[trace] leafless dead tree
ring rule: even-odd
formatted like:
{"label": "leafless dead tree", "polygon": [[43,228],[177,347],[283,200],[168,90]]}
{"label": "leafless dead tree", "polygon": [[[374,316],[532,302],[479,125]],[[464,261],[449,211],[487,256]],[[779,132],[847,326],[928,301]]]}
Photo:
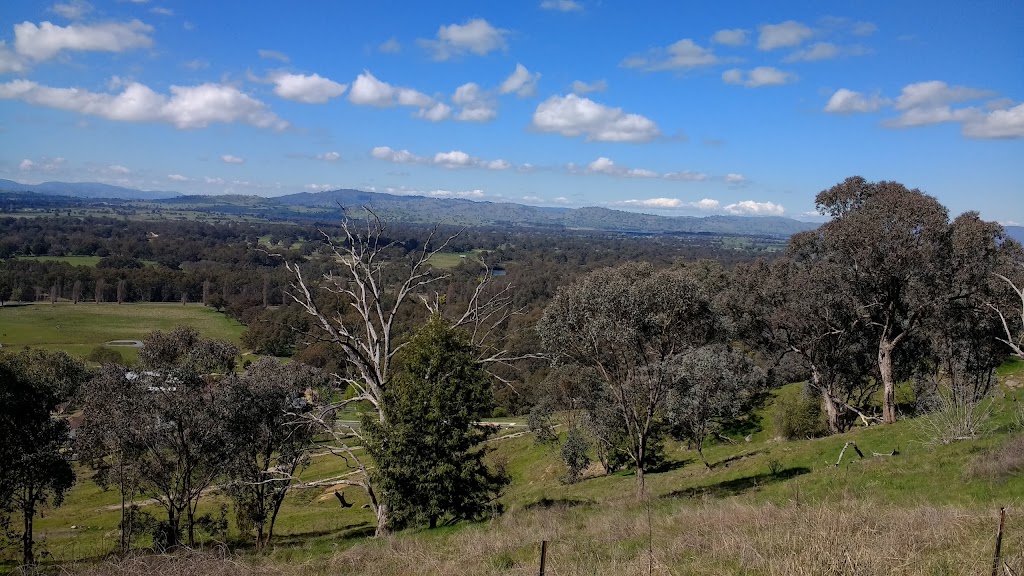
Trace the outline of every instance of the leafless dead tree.
{"label": "leafless dead tree", "polygon": [[989,306],[998,314],[1004,330],[1005,338],[999,338],[1000,341],[1007,345],[1018,358],[1024,359],[1024,285],[1018,287],[1014,281],[1004,275],[996,273],[995,276],[1007,284],[1020,301],[1019,324],[1020,334],[1015,337],[1011,325],[1011,321],[1000,307],[989,303]]}
{"label": "leafless dead tree", "polygon": [[[299,264],[285,264],[294,277],[287,294],[311,315],[321,331],[316,338],[339,345],[352,369],[352,374],[334,374],[338,383],[353,388],[353,397],[324,404],[317,410],[300,416],[316,423],[334,439],[332,453],[341,457],[356,474],[335,483],[359,487],[366,492],[377,518],[377,535],[385,534],[388,529],[388,506],[374,486],[366,465],[349,441],[354,438],[364,443],[356,424],[337,421],[337,414],[348,405],[363,402],[373,405],[376,419],[384,420],[384,394],[391,377],[392,362],[404,344],[395,329],[400,310],[418,299],[433,313],[441,313],[444,299],[429,289],[451,277],[450,273],[440,273],[429,265],[430,258],[449,247],[460,233],[438,238],[439,227],[435,226],[419,249],[407,255],[404,263],[394,257],[395,242],[387,238],[388,222],[368,208],[364,226],[346,216],[341,223],[343,236],[340,243],[321,231],[333,257],[341,267],[341,273],[328,272],[317,283],[305,277]],[[465,328],[481,351],[480,362],[490,366],[509,365],[516,360],[535,355],[513,356],[496,343],[495,333],[518,311],[512,307],[512,285],[493,287],[493,279],[488,268],[472,293],[464,312],[452,319],[453,324]],[[350,310],[326,308],[315,295],[318,288],[341,299]],[[491,371],[500,381],[511,384],[508,378]]]}

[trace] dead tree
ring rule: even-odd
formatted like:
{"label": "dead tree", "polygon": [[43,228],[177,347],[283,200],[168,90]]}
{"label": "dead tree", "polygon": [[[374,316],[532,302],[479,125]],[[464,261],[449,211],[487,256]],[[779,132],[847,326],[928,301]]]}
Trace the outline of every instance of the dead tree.
{"label": "dead tree", "polygon": [[1018,328],[1020,329],[1020,335],[1014,336],[1011,326],[1011,321],[1000,307],[989,303],[988,305],[998,314],[1006,337],[997,339],[1009,347],[1014,355],[1023,360],[1024,360],[1024,284],[1019,288],[1014,281],[1007,277],[1000,274],[995,274],[995,276],[1007,284],[1019,301],[1020,307]]}
{"label": "dead tree", "polygon": [[[346,217],[341,222],[343,237],[339,243],[321,230],[331,257],[340,264],[341,274],[327,273],[315,283],[305,277],[299,264],[285,263],[293,278],[286,294],[311,315],[320,332],[314,338],[339,346],[352,370],[352,375],[333,374],[338,384],[354,389],[355,393],[351,398],[329,403],[312,412],[296,416],[311,420],[334,439],[331,451],[342,458],[355,473],[336,483],[358,487],[366,492],[377,519],[377,536],[389,531],[389,508],[374,485],[364,461],[348,443],[347,438],[358,438],[360,444],[366,444],[357,427],[336,420],[338,412],[352,403],[366,402],[373,407],[377,420],[386,421],[383,405],[386,390],[391,378],[392,361],[403,346],[396,328],[400,312],[417,300],[425,303],[432,312],[440,312],[442,297],[428,295],[430,288],[448,279],[451,274],[438,272],[429,265],[430,258],[448,247],[459,233],[439,238],[437,225],[433,228],[421,248],[404,256],[404,261],[395,257],[397,243],[387,238],[387,221],[368,208],[364,223]],[[535,355],[514,357],[491,343],[495,331],[517,311],[512,308],[511,286],[490,290],[492,279],[488,269],[472,294],[465,311],[453,319],[453,325],[465,327],[481,351],[480,362],[489,365],[506,365],[518,359]],[[343,301],[348,309],[328,309],[316,295],[318,288]],[[497,377],[507,383],[507,378]]]}

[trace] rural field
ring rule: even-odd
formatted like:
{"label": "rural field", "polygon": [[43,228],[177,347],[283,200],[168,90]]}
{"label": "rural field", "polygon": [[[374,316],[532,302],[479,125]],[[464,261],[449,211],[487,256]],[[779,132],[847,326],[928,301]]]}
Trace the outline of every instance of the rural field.
{"label": "rural field", "polygon": [[[238,343],[244,327],[239,323],[212,309],[198,304],[142,303],[100,303],[78,303],[59,302],[55,304],[42,303],[0,306],[0,343],[5,347],[36,347],[52,350],[61,350],[82,358],[94,348],[107,342],[119,340],[139,340],[153,330],[168,331],[179,325],[191,326],[212,338]],[[127,358],[133,358],[136,352],[134,348],[114,347]]]}

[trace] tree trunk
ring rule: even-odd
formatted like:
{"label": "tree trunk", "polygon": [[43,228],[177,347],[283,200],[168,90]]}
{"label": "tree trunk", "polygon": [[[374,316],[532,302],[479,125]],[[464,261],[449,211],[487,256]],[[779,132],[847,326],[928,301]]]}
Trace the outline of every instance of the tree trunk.
{"label": "tree trunk", "polygon": [[883,386],[883,423],[890,424],[896,422],[895,383],[894,383],[892,359],[893,346],[888,341],[883,341],[879,348],[878,363]]}
{"label": "tree trunk", "polygon": [[820,393],[823,407],[825,411],[829,429],[832,434],[837,434],[841,432],[839,421],[839,415],[834,398],[829,387],[823,384],[820,373],[816,367],[812,366],[812,381],[813,385]]}
{"label": "tree trunk", "polygon": [[22,506],[23,518],[23,532],[22,536],[23,550],[23,565],[27,567],[35,566],[33,543],[33,528],[35,495],[30,487],[26,491],[26,499]]}
{"label": "tree trunk", "polygon": [[390,534],[388,505],[384,503],[379,503],[376,507],[377,525],[375,533],[375,537],[385,536]]}
{"label": "tree trunk", "polygon": [[195,543],[194,535],[195,519],[195,510],[191,505],[187,505],[187,514],[188,532],[187,539],[189,547],[194,547]]}

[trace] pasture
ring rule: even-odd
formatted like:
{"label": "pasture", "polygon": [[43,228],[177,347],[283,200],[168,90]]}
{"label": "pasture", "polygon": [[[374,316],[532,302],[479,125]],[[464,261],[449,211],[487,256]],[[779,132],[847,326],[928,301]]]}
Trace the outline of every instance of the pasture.
{"label": "pasture", "polygon": [[[243,326],[221,313],[200,304],[148,303],[128,303],[119,305],[115,303],[78,303],[59,302],[55,304],[39,303],[0,307],[0,342],[5,348],[26,346],[65,351],[75,356],[84,357],[96,346],[114,340],[139,340],[153,330],[170,330],[179,325],[191,326],[206,336],[239,344]],[[132,348],[116,347],[126,358],[133,358],[138,350]]]}

